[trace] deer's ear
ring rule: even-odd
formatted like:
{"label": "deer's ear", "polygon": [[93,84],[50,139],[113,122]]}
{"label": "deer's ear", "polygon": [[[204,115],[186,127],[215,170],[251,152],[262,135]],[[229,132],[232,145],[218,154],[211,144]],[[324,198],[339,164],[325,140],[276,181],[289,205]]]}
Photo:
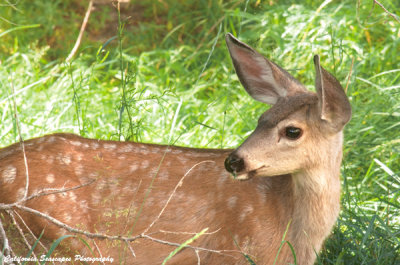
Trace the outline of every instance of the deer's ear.
{"label": "deer's ear", "polygon": [[316,72],[316,79],[315,84],[318,97],[318,103],[320,114],[321,119],[327,122],[332,129],[336,132],[342,130],[345,124],[350,120],[351,116],[351,106],[345,93],[342,87],[333,75],[332,75],[322,67],[320,65],[320,60],[318,55],[314,55],[314,61]]}
{"label": "deer's ear", "polygon": [[248,93],[250,95],[256,100],[269,104],[275,104],[280,97],[286,97],[297,93],[307,91],[302,84],[293,77],[286,71],[274,63],[268,60],[248,45],[240,41],[230,34],[226,34],[226,40],[227,46],[231,56],[235,70],[240,81]]}

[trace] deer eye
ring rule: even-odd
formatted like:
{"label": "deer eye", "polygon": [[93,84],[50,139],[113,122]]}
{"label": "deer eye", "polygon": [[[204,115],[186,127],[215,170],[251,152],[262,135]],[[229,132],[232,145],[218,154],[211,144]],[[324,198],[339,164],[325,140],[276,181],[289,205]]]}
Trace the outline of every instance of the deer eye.
{"label": "deer eye", "polygon": [[285,135],[288,139],[293,140],[299,139],[302,134],[302,130],[299,128],[290,126],[285,128]]}

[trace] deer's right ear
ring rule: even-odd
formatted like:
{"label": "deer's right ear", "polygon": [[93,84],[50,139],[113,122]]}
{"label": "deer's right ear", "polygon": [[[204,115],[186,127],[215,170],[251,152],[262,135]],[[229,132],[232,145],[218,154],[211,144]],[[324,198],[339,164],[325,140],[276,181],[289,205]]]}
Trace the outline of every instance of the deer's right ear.
{"label": "deer's right ear", "polygon": [[275,104],[280,97],[286,97],[294,94],[298,92],[303,92],[307,90],[293,77],[286,71],[274,63],[265,58],[251,47],[235,38],[232,34],[228,33],[226,36],[226,41],[229,52],[232,59],[235,70],[240,81],[246,90],[255,100],[270,104]]}

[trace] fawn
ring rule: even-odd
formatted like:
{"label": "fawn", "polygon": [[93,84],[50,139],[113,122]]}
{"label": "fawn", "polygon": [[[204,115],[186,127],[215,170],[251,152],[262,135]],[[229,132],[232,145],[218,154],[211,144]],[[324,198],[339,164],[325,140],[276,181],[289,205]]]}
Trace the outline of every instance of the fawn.
{"label": "fawn", "polygon": [[[295,261],[291,248],[286,243],[280,248],[283,239],[293,245],[298,265],[313,264],[325,238],[329,235],[340,210],[340,167],[342,156],[343,127],[351,118],[350,104],[340,83],[320,65],[318,56],[313,57],[316,70],[316,93],[309,91],[286,71],[264,57],[247,45],[228,34],[226,38],[227,46],[240,81],[250,96],[257,100],[273,106],[260,117],[255,131],[235,150],[198,149],[159,145],[86,139],[72,134],[54,134],[15,144],[0,150],[0,202],[3,217],[12,214],[22,228],[26,224],[35,236],[44,231],[43,238],[52,241],[64,235],[78,235],[63,240],[61,253],[93,257],[112,257],[115,263],[136,264],[160,264],[175,249],[185,242],[181,250],[170,259],[166,264],[251,264],[250,260],[257,264],[287,264]],[[78,237],[86,241],[87,247]]]}

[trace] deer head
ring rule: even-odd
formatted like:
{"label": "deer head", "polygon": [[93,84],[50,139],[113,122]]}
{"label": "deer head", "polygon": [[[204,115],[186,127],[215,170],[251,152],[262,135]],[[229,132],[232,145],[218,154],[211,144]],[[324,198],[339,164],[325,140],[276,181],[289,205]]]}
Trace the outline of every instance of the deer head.
{"label": "deer head", "polygon": [[[255,131],[246,139],[244,143],[228,156],[225,162],[226,169],[239,179],[247,179],[255,176],[263,177],[294,173],[303,171],[320,164],[321,156],[331,153],[329,149],[341,147],[332,137],[337,137],[341,142],[341,132],[345,124],[351,119],[351,106],[341,85],[330,73],[320,66],[318,55],[314,56],[314,63],[316,71],[316,79],[315,84],[317,93],[308,91],[303,85],[286,71],[260,54],[249,46],[233,37],[231,34],[226,34],[226,41],[235,69],[240,81],[249,95],[256,100],[273,106],[260,117]],[[316,152],[323,152],[319,155],[315,155]]]}

